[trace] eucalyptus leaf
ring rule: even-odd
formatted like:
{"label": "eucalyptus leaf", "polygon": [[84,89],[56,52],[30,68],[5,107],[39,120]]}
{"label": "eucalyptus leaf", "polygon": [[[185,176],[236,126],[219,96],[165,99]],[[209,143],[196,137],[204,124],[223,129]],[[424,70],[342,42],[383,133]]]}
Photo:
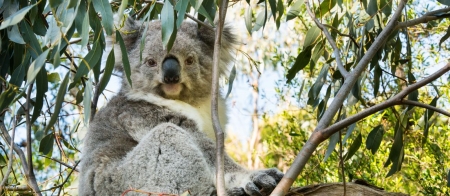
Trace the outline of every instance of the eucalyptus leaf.
{"label": "eucalyptus leaf", "polygon": [[362,142],[362,138],[361,133],[360,133],[353,142],[350,147],[347,154],[345,156],[345,161],[346,161],[352,157],[357,151],[360,147]]}
{"label": "eucalyptus leaf", "polygon": [[0,26],[0,30],[5,29],[5,28],[16,24],[20,22],[25,16],[36,4],[32,4],[32,5],[27,6],[21,9],[8,17],[2,21],[1,25]]}
{"label": "eucalyptus leaf", "polygon": [[132,82],[130,77],[131,73],[131,70],[128,55],[126,47],[124,43],[124,41],[118,30],[116,30],[116,41],[119,43],[121,51],[122,57],[123,68],[128,81],[131,87],[132,87]]}
{"label": "eucalyptus leaf", "polygon": [[60,86],[57,94],[56,99],[54,106],[54,109],[49,121],[48,121],[47,125],[44,130],[44,133],[48,133],[47,132],[55,123],[59,117],[60,110],[61,110],[65,95],[67,91],[67,88],[69,81],[70,72],[67,72],[66,76],[65,76],[63,81]]}
{"label": "eucalyptus leaf", "polygon": [[42,54],[41,53],[35,61],[33,61],[28,69],[27,76],[27,83],[31,83],[33,81],[40,70],[45,63],[47,56],[50,50],[51,49],[46,49]]}
{"label": "eucalyptus leaf", "polygon": [[92,0],[93,4],[96,11],[100,12],[102,18],[101,22],[105,30],[107,35],[111,35],[113,32],[113,15],[111,7],[111,5],[108,0]]}

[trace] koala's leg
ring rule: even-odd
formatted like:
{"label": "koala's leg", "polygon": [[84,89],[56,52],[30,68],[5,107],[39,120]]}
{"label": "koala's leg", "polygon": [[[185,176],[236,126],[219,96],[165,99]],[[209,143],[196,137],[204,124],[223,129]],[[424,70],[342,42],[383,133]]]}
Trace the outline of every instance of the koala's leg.
{"label": "koala's leg", "polygon": [[215,189],[213,175],[214,170],[207,162],[201,150],[190,133],[171,123],[164,123],[150,130],[133,150],[127,154],[125,158],[118,166],[115,170],[115,173],[110,175],[112,180],[110,186],[120,186],[125,190],[130,187],[134,189],[157,193],[163,193],[180,194],[189,191],[194,195],[210,195]]}

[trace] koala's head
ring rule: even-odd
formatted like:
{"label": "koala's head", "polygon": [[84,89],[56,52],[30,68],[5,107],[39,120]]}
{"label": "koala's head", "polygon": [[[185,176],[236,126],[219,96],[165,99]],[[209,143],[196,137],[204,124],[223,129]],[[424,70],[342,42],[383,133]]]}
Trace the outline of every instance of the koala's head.
{"label": "koala's head", "polygon": [[[209,97],[211,89],[214,43],[215,32],[210,28],[200,26],[196,23],[192,22],[183,22],[181,26],[177,31],[176,39],[170,52],[163,48],[161,36],[161,25],[159,21],[152,21],[148,23],[148,29],[144,40],[144,44],[142,52],[142,60],[140,60],[140,48],[141,41],[144,36],[145,23],[138,22],[131,19],[127,19],[125,26],[122,30],[122,34],[128,53],[131,69],[132,88],[128,83],[124,75],[121,93],[138,92],[151,93],[164,98],[181,100],[182,101],[193,104],[198,100]],[[233,46],[237,41],[227,26],[224,30],[222,38],[221,60],[220,67],[222,75],[227,68],[226,67],[233,59]],[[117,45],[115,48],[116,57],[116,68],[122,71],[122,62],[120,53],[120,49]]]}

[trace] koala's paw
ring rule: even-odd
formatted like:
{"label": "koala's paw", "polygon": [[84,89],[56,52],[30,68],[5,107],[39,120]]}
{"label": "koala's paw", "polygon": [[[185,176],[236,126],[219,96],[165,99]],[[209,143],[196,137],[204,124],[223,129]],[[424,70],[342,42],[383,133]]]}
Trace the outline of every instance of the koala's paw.
{"label": "koala's paw", "polygon": [[270,168],[272,169],[262,170],[256,171],[249,175],[250,181],[245,184],[245,187],[236,187],[228,190],[228,195],[233,196],[265,196],[270,194],[283,177],[284,175],[282,172],[275,168]]}

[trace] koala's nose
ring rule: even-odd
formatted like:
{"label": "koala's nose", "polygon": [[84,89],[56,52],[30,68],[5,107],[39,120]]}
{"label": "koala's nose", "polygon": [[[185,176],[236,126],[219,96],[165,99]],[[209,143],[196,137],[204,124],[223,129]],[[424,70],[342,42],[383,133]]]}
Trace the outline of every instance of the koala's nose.
{"label": "koala's nose", "polygon": [[178,60],[175,58],[166,58],[163,62],[162,66],[163,78],[164,82],[168,84],[171,84],[178,83],[180,79],[180,68],[181,70]]}

